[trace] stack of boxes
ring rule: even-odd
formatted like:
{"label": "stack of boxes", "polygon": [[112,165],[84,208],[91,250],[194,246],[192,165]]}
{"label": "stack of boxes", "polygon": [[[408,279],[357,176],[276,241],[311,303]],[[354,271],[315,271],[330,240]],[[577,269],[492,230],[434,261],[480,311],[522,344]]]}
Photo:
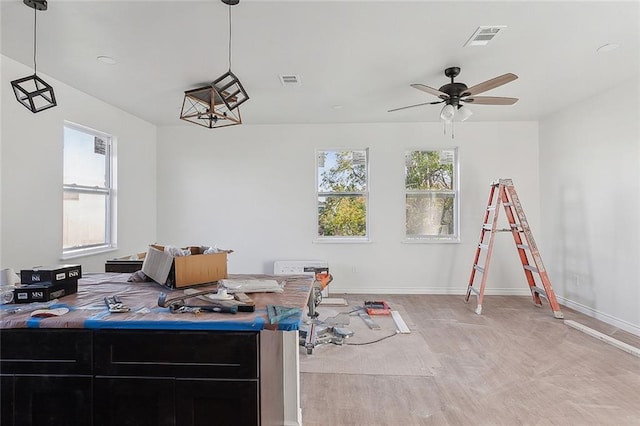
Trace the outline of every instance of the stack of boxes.
{"label": "stack of boxes", "polygon": [[20,271],[21,285],[14,290],[14,303],[44,302],[62,297],[71,294],[77,293],[78,283],[78,279],[82,277],[81,265],[56,265],[54,266],[40,266],[25,270]]}

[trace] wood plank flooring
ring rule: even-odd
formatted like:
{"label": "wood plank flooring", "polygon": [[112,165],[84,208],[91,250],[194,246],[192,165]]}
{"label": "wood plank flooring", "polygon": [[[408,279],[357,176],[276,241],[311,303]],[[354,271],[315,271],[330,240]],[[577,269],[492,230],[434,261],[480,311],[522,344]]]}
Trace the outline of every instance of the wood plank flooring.
{"label": "wood plank flooring", "polygon": [[[475,301],[465,305],[462,296],[412,295],[334,295],[347,298],[351,306],[361,305],[364,300],[384,300],[401,306],[409,317],[411,333],[419,333],[436,356],[440,365],[432,377],[368,374],[301,373],[302,420],[304,426],[379,425],[383,426],[440,425],[640,425],[640,359],[570,327],[553,317],[547,304],[542,308],[533,307],[530,297],[508,296],[485,296],[482,316],[474,313]],[[639,348],[640,338],[563,307],[564,318],[574,320]],[[403,351],[401,338],[392,337],[399,351]],[[362,347],[362,359],[376,344]]]}

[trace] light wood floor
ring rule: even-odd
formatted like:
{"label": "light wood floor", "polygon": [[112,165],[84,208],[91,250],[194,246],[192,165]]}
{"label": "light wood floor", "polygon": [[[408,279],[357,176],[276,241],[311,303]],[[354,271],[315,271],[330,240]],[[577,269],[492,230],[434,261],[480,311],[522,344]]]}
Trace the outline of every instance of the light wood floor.
{"label": "light wood floor", "polygon": [[[412,333],[419,333],[441,364],[432,377],[368,374],[301,373],[301,395],[303,426],[374,425],[565,425],[640,425],[640,359],[570,327],[553,317],[548,305],[536,309],[529,297],[507,296],[485,296],[482,315],[474,314],[475,302],[464,304],[462,296],[406,295],[344,295],[332,294],[331,297],[346,297],[351,306],[362,304],[363,300],[384,300],[402,306],[411,321]],[[634,346],[640,347],[640,338],[563,307],[564,318],[579,322]],[[403,351],[401,335],[390,338],[397,343],[397,351]],[[362,357],[375,348],[375,344],[362,347]]]}

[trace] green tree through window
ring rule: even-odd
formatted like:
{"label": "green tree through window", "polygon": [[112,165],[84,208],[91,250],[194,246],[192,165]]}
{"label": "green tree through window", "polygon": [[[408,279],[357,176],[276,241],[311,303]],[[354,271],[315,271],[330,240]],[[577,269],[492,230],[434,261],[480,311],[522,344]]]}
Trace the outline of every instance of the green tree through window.
{"label": "green tree through window", "polygon": [[323,150],[318,152],[317,160],[318,204],[318,237],[327,237],[360,238],[367,236],[367,208],[368,190],[367,185],[368,175],[366,150],[351,151],[341,150]]}
{"label": "green tree through window", "polygon": [[457,239],[457,209],[456,154],[455,150],[434,150],[432,151],[413,151],[406,153],[405,177],[406,199],[406,237],[411,238],[434,239]]}

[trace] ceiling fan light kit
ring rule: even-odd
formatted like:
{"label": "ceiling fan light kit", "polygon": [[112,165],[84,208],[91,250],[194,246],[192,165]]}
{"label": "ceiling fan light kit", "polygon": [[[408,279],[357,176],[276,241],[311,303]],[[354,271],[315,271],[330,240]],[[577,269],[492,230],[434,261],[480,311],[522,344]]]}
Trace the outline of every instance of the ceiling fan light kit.
{"label": "ceiling fan light kit", "polygon": [[47,83],[37,75],[37,65],[36,61],[37,45],[36,40],[37,30],[37,11],[46,11],[48,7],[46,0],[23,0],[24,4],[34,9],[34,74],[29,76],[11,81],[11,85],[17,100],[33,113],[39,112],[53,107],[57,105],[53,87]]}
{"label": "ceiling fan light kit", "polygon": [[208,85],[184,92],[184,97],[180,115],[180,119],[187,121],[209,128],[225,127],[242,124],[242,120],[239,107],[243,103],[249,99],[248,95],[241,82],[231,70],[231,6],[239,4],[239,0],[220,0],[229,7],[229,70]]}

